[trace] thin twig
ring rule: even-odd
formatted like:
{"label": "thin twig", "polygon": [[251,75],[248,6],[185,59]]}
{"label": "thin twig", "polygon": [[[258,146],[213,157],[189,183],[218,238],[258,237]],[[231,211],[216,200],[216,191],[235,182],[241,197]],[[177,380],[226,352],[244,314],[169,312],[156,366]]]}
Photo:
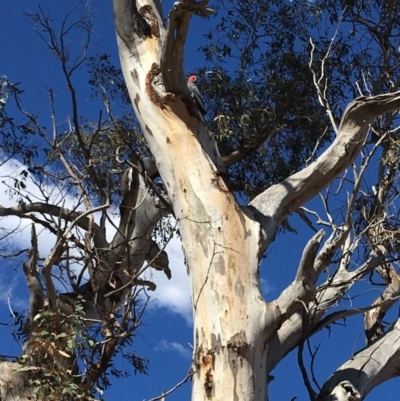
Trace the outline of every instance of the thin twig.
{"label": "thin twig", "polygon": [[172,393],[173,392],[182,385],[187,382],[187,380],[193,376],[196,371],[191,368],[190,369],[188,373],[184,379],[169,390],[165,392],[159,396],[156,397],[148,400],[149,401],[156,401],[160,400],[164,397]]}
{"label": "thin twig", "polygon": [[301,342],[298,347],[297,359],[304,383],[308,392],[310,399],[310,400],[314,400],[316,398],[316,394],[311,385],[306,368],[305,367],[303,358],[304,342]]}

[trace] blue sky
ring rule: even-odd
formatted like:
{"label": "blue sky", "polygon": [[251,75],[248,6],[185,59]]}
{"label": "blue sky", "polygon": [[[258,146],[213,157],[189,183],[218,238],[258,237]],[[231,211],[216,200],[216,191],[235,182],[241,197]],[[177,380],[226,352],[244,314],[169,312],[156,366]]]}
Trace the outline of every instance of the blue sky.
{"label": "blue sky", "polygon": [[[143,324],[137,333],[133,348],[139,355],[150,360],[148,376],[138,375],[116,381],[114,386],[105,394],[108,401],[141,401],[159,395],[163,389],[167,390],[184,378],[190,366],[192,335],[190,311],[190,291],[179,243],[175,240],[169,250],[172,279],[169,283],[160,272],[152,272],[158,288],[151,304],[143,318]],[[0,74],[5,74],[12,82],[21,82],[21,88],[25,90],[22,103],[26,109],[39,115],[42,120],[48,122],[50,114],[49,101],[46,87],[52,87],[55,91],[58,116],[68,116],[70,107],[63,76],[57,63],[44,44],[33,30],[33,22],[23,15],[23,11],[36,11],[37,3],[24,0],[3,0],[3,10],[0,16],[0,39],[2,56],[0,60]],[[268,300],[273,300],[293,279],[304,246],[313,234],[296,216],[290,220],[299,230],[298,234],[285,233],[277,237],[261,267],[264,293]],[[316,361],[316,375],[321,385],[334,370],[364,344],[361,315],[347,322],[348,326],[333,326],[331,332],[324,331],[311,340],[314,345],[322,344]],[[295,353],[288,356],[273,373],[275,379],[269,386],[269,400],[289,401],[296,395],[299,400],[308,399],[299,371]],[[11,322],[8,303],[17,310],[27,307],[28,296],[22,275],[12,269],[12,263],[0,266],[0,322]],[[116,65],[118,58],[112,15],[111,1],[97,2],[92,4],[95,16],[92,46],[97,53],[109,53]],[[213,20],[194,19],[186,53],[185,71],[193,71],[204,65],[203,54],[197,51]],[[97,115],[100,105],[90,99],[86,76],[82,74],[78,78],[81,113],[90,118]],[[397,399],[399,379],[386,383],[369,396],[368,400]],[[17,355],[21,350],[10,335],[10,327],[0,326],[2,342],[0,354]],[[75,2],[57,2],[46,0],[40,2],[44,9],[48,9],[55,19],[62,17]],[[190,397],[190,384],[186,384],[168,397],[167,401],[187,401]],[[16,244],[29,241],[29,231],[24,229],[20,237],[13,238]],[[0,203],[5,207],[10,201],[1,188]],[[42,252],[46,252],[46,238],[43,232],[41,242]],[[9,170],[2,169],[0,176],[9,175]],[[173,1],[165,1],[166,10],[172,5]],[[16,224],[14,219],[6,224]],[[370,298],[377,297],[375,292]]]}

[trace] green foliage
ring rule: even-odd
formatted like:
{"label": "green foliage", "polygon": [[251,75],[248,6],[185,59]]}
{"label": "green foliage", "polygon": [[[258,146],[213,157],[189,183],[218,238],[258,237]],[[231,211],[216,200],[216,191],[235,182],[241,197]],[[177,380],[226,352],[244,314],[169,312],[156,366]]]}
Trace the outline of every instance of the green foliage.
{"label": "green foliage", "polygon": [[[332,124],[338,124],[348,100],[360,95],[368,96],[398,90],[400,83],[399,45],[400,41],[400,3],[396,1],[311,1],[217,0],[217,24],[206,36],[207,43],[202,49],[209,67],[200,69],[198,83],[209,109],[207,122],[216,139],[221,154],[226,160],[239,149],[244,156],[228,165],[231,185],[242,198],[251,199],[269,186],[281,181],[313,160],[334,135]],[[42,126],[35,115],[24,113],[20,106],[21,88],[4,77],[0,78],[0,131],[1,157],[16,157],[28,167],[10,184],[9,190],[20,197],[19,203],[31,201],[25,190],[29,172],[40,184],[44,203],[52,203],[46,188],[60,187],[62,195],[73,194],[81,204],[83,195],[94,201],[92,206],[121,203],[121,176],[131,161],[151,156],[132,111],[127,89],[119,68],[113,65],[109,55],[102,54],[78,60],[78,64],[87,67],[92,97],[101,99],[104,107],[96,122],[75,114],[72,122],[57,124],[55,132]],[[103,322],[86,329],[84,317],[85,303],[80,298],[69,315],[62,315],[45,310],[36,316],[32,324],[28,325],[23,315],[17,315],[17,336],[23,340],[32,329],[28,345],[30,352],[18,363],[31,371],[30,382],[37,396],[49,400],[80,399],[102,393],[110,384],[110,375],[120,378],[130,375],[128,370],[120,369],[113,363],[118,354],[128,361],[134,372],[146,373],[149,361],[124,348],[133,345],[134,333],[140,322],[141,313],[137,307],[137,293],[130,295],[122,307],[102,315]],[[399,116],[397,110],[374,122],[375,143],[381,135],[386,134],[381,166],[381,177],[388,169],[399,168],[400,147],[397,131],[392,131]],[[373,208],[371,197],[357,199],[358,215],[355,219],[355,231],[362,232],[369,224],[365,211]],[[174,229],[168,221],[161,221],[154,232],[158,241],[165,244]],[[79,285],[69,270],[70,253],[58,265],[61,274],[67,273],[69,284]],[[63,229],[56,220],[46,218],[41,221],[44,227],[56,233]],[[86,269],[88,257],[83,250],[68,244],[78,255],[76,262]],[[68,62],[65,66],[71,86],[75,67],[68,67]],[[103,359],[105,345],[113,342],[109,356]],[[282,225],[283,230],[295,231],[286,220]],[[74,181],[66,166],[72,167],[78,178]],[[107,215],[103,214],[100,226],[105,231]],[[63,61],[63,49],[57,48],[56,56]],[[155,179],[160,191],[164,191],[161,179]],[[395,216],[389,222],[394,226],[400,225]],[[9,117],[18,109],[21,118]],[[393,197],[398,189],[394,188],[387,192]],[[66,163],[59,162],[62,155]]]}
{"label": "green foliage", "polygon": [[34,394],[40,399],[53,400],[66,400],[70,397],[77,399],[85,399],[90,393],[90,389],[80,385],[81,376],[78,372],[78,361],[77,356],[84,350],[90,351],[90,346],[87,337],[87,332],[81,328],[85,326],[83,299],[77,299],[72,315],[64,315],[46,310],[41,312],[34,317],[29,329],[31,332],[26,346],[28,351],[19,360],[20,366],[31,372],[28,382]]}
{"label": "green foliage", "polygon": [[[26,345],[27,352],[18,360],[19,369],[30,371],[29,383],[34,394],[40,399],[53,400],[88,399],[88,397],[102,397],[103,391],[110,386],[110,375],[117,378],[130,376],[129,369],[119,369],[114,366],[114,359],[119,353],[133,369],[134,373],[147,373],[148,360],[128,351],[126,346],[132,346],[134,331],[139,325],[139,316],[134,313],[130,322],[122,319],[126,312],[123,307],[112,319],[117,329],[115,335],[121,337],[105,370],[97,375],[92,375],[96,370],[96,364],[102,359],[104,344],[112,339],[104,339],[99,324],[87,329],[85,317],[85,300],[79,295],[70,314],[66,315],[59,312],[55,313],[45,310],[36,315],[29,325],[22,314],[16,323],[19,327],[18,332],[20,338],[25,339],[28,334],[28,341]],[[133,308],[138,308],[136,300]],[[95,378],[94,382],[89,380]]]}
{"label": "green foliage", "polygon": [[88,71],[90,75],[89,84],[92,90],[92,96],[96,97],[100,97],[106,94],[110,99],[114,101],[120,106],[128,106],[131,113],[131,104],[128,91],[120,68],[111,63],[111,57],[107,54],[103,54],[101,55],[89,57],[87,63]]}
{"label": "green foliage", "polygon": [[209,44],[203,47],[204,56],[216,67],[202,71],[200,84],[212,109],[211,127],[218,139],[218,145],[222,155],[228,155],[238,149],[246,149],[247,156],[229,168],[234,185],[248,198],[252,198],[267,187],[285,178],[302,167],[315,149],[321,146],[332,137],[327,115],[319,103],[310,68],[310,45],[308,39],[308,25],[311,21],[303,1],[287,4],[283,2],[245,1],[222,1],[217,3],[219,19],[215,29],[206,36]]}
{"label": "green foliage", "polygon": [[9,111],[10,99],[11,103],[20,102],[20,95],[24,92],[19,87],[19,83],[14,84],[9,81],[6,76],[0,76],[0,160],[0,164],[5,158],[16,157],[24,163],[29,163],[32,158],[37,156],[38,143],[35,140],[36,129],[32,121],[27,120],[22,123],[15,118],[10,116]]}
{"label": "green foliage", "polygon": [[[245,149],[246,157],[228,168],[235,189],[248,198],[252,198],[269,186],[279,182],[311,161],[332,137],[333,132],[332,121],[338,125],[346,102],[360,95],[378,94],[397,89],[399,77],[398,53],[399,33],[398,2],[353,1],[341,2],[327,0],[315,1],[266,1],[261,0],[227,1],[217,1],[217,13],[215,27],[205,35],[207,43],[202,50],[211,67],[200,70],[199,84],[210,109],[210,126],[217,140],[221,154],[227,156],[238,149]],[[328,109],[333,121],[328,118]]]}
{"label": "green foliage", "polygon": [[[79,208],[86,200],[85,209],[105,205],[99,226],[106,235],[106,221],[120,204],[123,193],[121,178],[133,159],[141,168],[140,159],[150,155],[132,111],[121,71],[112,65],[108,55],[87,57],[90,23],[78,10],[78,21],[70,23],[74,10],[69,14],[61,25],[59,36],[52,28],[53,20],[40,9],[31,18],[44,29],[39,34],[43,40],[48,34],[51,40],[44,40],[61,65],[73,105],[70,119],[58,121],[52,88],[48,89],[53,124],[49,127],[43,125],[43,119],[23,109],[20,98],[24,95],[18,85],[10,83],[4,76],[0,82],[0,142],[2,158],[16,158],[26,166],[17,176],[4,182],[20,204],[39,202],[45,212],[29,215],[31,219],[43,229],[57,235],[64,231],[67,223],[61,218],[51,218],[46,212],[54,206],[64,206],[64,196],[74,197],[76,202],[70,209]],[[132,373],[147,373],[148,360],[137,355],[133,349],[133,340],[145,306],[140,306],[140,287],[118,293],[105,299],[100,290],[94,295],[90,285],[82,286],[81,279],[89,263],[98,262],[98,249],[91,249],[89,235],[83,240],[80,235],[84,230],[75,229],[73,236],[57,256],[52,272],[54,280],[59,279],[72,292],[58,299],[63,307],[47,307],[34,317],[15,314],[16,338],[25,343],[25,352],[18,362],[20,369],[30,374],[28,384],[37,398],[48,400],[62,400],[99,398],[110,384],[110,376],[125,377]],[[89,80],[93,98],[100,98],[102,105],[97,121],[92,121],[79,115],[79,89],[74,87],[74,73],[86,65],[89,70]],[[68,49],[64,40],[72,31],[86,27],[82,50],[74,60],[75,49]],[[84,300],[90,299],[90,311],[101,318],[95,322],[85,320],[88,306]],[[27,180],[32,180],[38,191],[34,198],[28,190]],[[120,364],[121,358],[129,363],[121,369],[114,365],[116,358]],[[80,274],[75,273],[78,263],[83,268]],[[87,299],[80,296],[89,289],[90,293]],[[9,117],[9,109],[16,117]],[[125,251],[130,247],[127,240]],[[160,225],[160,233],[165,229]]]}

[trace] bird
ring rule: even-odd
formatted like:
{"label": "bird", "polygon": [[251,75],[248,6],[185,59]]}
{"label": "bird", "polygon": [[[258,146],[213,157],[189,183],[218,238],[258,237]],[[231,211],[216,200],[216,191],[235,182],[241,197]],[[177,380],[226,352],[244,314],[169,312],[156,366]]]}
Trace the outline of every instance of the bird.
{"label": "bird", "polygon": [[195,84],[197,77],[195,74],[191,74],[188,79],[187,84],[189,90],[193,99],[194,99],[198,108],[200,112],[204,115],[208,112],[204,104],[204,100],[198,88]]}

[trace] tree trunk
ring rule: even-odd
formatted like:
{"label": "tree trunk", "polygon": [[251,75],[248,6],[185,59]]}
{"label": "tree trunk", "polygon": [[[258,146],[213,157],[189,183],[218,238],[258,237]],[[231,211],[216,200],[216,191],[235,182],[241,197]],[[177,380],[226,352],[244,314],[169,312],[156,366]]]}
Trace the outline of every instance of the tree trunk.
{"label": "tree trunk", "polygon": [[[195,340],[194,357],[193,400],[246,400],[265,399],[266,382],[266,345],[265,330],[268,317],[266,307],[261,297],[258,278],[258,236],[259,228],[254,222],[241,212],[235,203],[220,192],[222,196],[220,200],[221,212],[219,219],[211,219],[206,223],[188,223],[189,229],[183,246],[190,251],[186,253],[192,284],[192,297],[194,317],[194,330]],[[199,238],[199,232],[204,234],[203,238]]]}
{"label": "tree trunk", "polygon": [[[181,233],[188,271],[191,278],[195,341],[194,353],[193,400],[238,400],[245,401],[265,399],[266,355],[265,333],[267,310],[260,294],[258,272],[259,257],[260,227],[251,214],[243,212],[224,181],[224,172],[215,144],[185,88],[186,83],[182,74],[180,87],[175,88],[174,95],[165,92],[157,93],[156,80],[162,80],[154,64],[159,64],[161,43],[156,47],[154,37],[127,43],[128,32],[122,30],[128,2],[114,1],[121,62],[136,113],[141,123],[162,179],[166,186]],[[133,18],[140,19],[140,10]],[[160,37],[167,34],[160,29]],[[160,27],[163,21],[159,18]]]}
{"label": "tree trunk", "polygon": [[320,232],[312,238],[305,249],[294,281],[275,302],[268,304],[261,297],[258,270],[261,256],[273,238],[278,224],[332,181],[355,159],[363,145],[369,124],[374,117],[400,104],[399,94],[354,101],[346,110],[336,139],[330,148],[313,164],[255,198],[249,207],[241,207],[230,190],[226,173],[214,141],[187,89],[182,66],[183,48],[191,14],[206,15],[206,2],[177,1],[170,12],[168,30],[164,29],[158,2],[147,1],[139,10],[134,0],[114,0],[114,12],[121,63],[131,100],[171,202],[175,217],[179,223],[188,272],[191,278],[194,321],[193,389],[192,400],[239,401],[259,401],[267,399],[267,346],[283,323],[315,298],[316,282],[325,265],[348,236],[344,233],[334,246],[323,249],[317,257],[318,248],[324,235]]}

